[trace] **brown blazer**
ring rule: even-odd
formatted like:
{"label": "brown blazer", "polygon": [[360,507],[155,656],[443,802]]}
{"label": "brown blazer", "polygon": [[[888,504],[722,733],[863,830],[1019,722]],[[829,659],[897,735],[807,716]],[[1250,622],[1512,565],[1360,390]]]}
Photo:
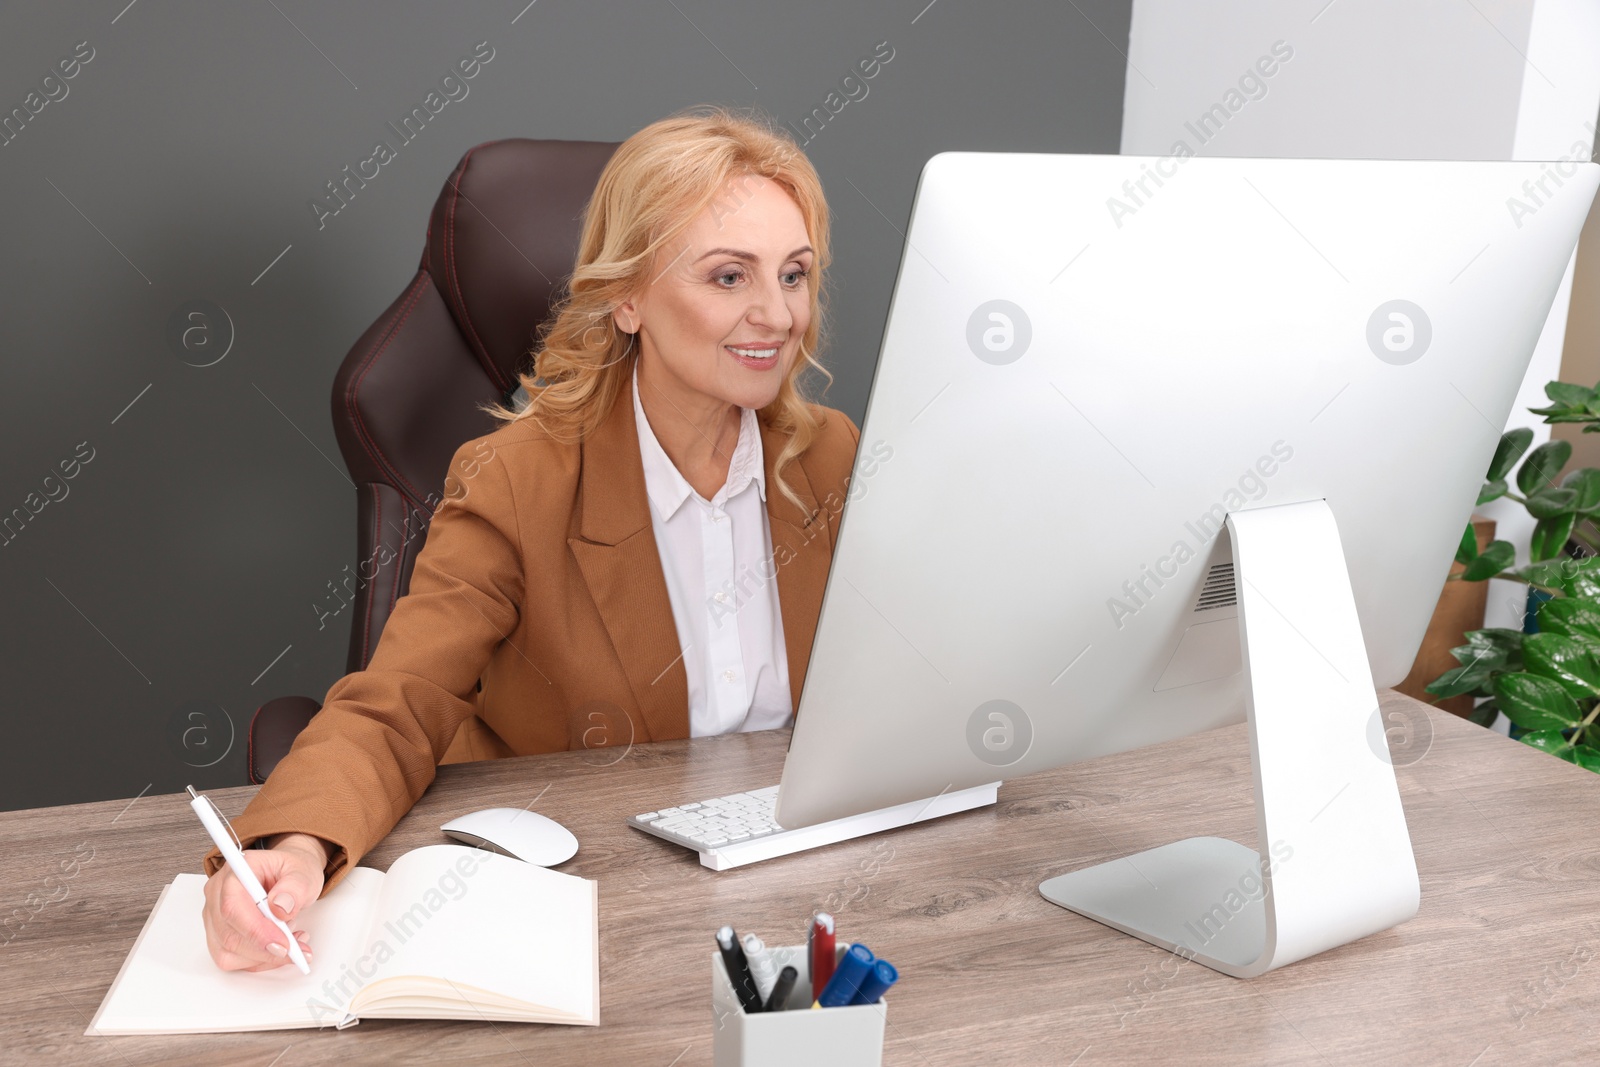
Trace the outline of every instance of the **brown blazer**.
{"label": "brown blazer", "polygon": [[[609,414],[580,444],[557,441],[529,420],[512,423],[460,446],[405,595],[397,601],[367,668],[334,682],[320,710],[233,825],[243,844],[291,830],[318,836],[338,846],[326,870],[325,893],[394,827],[431,783],[438,763],[688,737],[687,678],[650,517],[629,379]],[[769,521],[792,697],[797,708],[860,432],[852,420],[837,410],[812,405],[824,425],[813,443],[784,473],[808,509],[802,514],[779,491],[772,466],[786,438],[761,420]],[[208,876],[224,863],[215,848],[203,858]]]}

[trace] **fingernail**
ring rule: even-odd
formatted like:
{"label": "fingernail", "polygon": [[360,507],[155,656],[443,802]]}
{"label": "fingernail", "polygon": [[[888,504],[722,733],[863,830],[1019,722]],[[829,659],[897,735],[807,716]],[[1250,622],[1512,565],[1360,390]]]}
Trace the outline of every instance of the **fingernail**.
{"label": "fingernail", "polygon": [[272,899],[272,903],[285,913],[292,911],[294,903],[292,897],[286,894],[281,894]]}
{"label": "fingernail", "polygon": [[286,947],[276,942],[271,942],[267,947],[268,952],[275,957],[285,957],[287,953]]}

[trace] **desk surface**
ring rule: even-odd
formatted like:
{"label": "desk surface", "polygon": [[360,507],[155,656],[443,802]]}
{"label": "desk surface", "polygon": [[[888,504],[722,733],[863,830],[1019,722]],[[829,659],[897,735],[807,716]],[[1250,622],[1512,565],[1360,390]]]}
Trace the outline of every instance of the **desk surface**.
{"label": "desk surface", "polygon": [[[53,896],[0,950],[0,981],[9,1010],[0,1022],[0,1063],[301,1065],[358,1062],[689,1066],[711,1062],[710,954],[713,928],[726,921],[776,940],[824,904],[837,914],[844,937],[859,934],[900,966],[904,977],[891,997],[884,1061],[888,1065],[1097,1064],[1507,1064],[1596,1062],[1600,1048],[1600,777],[1388,691],[1382,698],[1417,730],[1398,774],[1422,883],[1421,914],[1403,925],[1246,982],[1226,977],[1051,905],[1036,890],[1041,878],[1185,837],[1212,833],[1255,844],[1245,727],[1241,725],[1006,783],[997,806],[718,874],[701,867],[693,855],[624,826],[627,814],[778,781],[788,734],[769,732],[443,767],[426,796],[366,862],[382,869],[407,849],[443,840],[436,826],[466,809],[528,804],[571,827],[583,847],[563,869],[600,882],[603,1023],[599,1028],[369,1020],[351,1029],[141,1038],[81,1036],[162,888],[178,870],[198,870],[205,843],[182,794],[0,814],[0,903],[5,911]],[[230,817],[242,809],[253,787],[211,792]],[[62,857],[88,857],[72,880],[46,883]]]}

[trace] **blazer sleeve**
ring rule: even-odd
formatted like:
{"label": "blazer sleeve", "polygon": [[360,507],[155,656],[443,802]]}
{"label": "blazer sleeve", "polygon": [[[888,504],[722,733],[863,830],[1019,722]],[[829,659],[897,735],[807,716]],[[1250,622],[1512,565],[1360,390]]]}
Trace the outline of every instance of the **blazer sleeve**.
{"label": "blazer sleeve", "polygon": [[[458,728],[475,708],[475,688],[494,650],[516,627],[525,590],[514,501],[504,460],[491,449],[486,460],[481,437],[462,445],[453,457],[443,499],[434,512],[405,596],[398,599],[367,668],[340,678],[329,691],[323,705],[233,825],[245,847],[263,837],[292,831],[315,835],[335,846],[325,872],[324,894],[385,837],[434,779],[438,765]],[[225,863],[215,847],[203,859],[208,877]]]}

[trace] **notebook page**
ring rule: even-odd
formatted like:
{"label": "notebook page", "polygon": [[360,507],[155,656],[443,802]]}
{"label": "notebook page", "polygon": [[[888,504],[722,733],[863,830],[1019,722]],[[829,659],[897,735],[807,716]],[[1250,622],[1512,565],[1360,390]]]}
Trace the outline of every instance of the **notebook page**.
{"label": "notebook page", "polygon": [[[372,910],[370,957],[387,956],[372,979],[409,975],[426,976],[454,983],[469,999],[474,988],[590,1022],[598,1022],[597,886],[593,881],[552,871],[482,849],[456,845],[432,845],[410,851],[392,863]],[[374,988],[372,995],[380,1008],[383,995],[406,992],[404,982],[399,989]]]}
{"label": "notebook page", "polygon": [[314,949],[310,975],[302,975],[292,962],[260,973],[220,970],[209,955],[201,916],[206,876],[181,872],[163,892],[88,1032],[103,1034],[230,1032],[338,1024],[343,1015],[313,1009],[308,1002],[327,999],[322,986],[341,977],[341,965],[352,959],[368,925],[368,915],[385,876],[372,868],[356,867],[324,897],[304,907],[292,927],[305,930]]}

